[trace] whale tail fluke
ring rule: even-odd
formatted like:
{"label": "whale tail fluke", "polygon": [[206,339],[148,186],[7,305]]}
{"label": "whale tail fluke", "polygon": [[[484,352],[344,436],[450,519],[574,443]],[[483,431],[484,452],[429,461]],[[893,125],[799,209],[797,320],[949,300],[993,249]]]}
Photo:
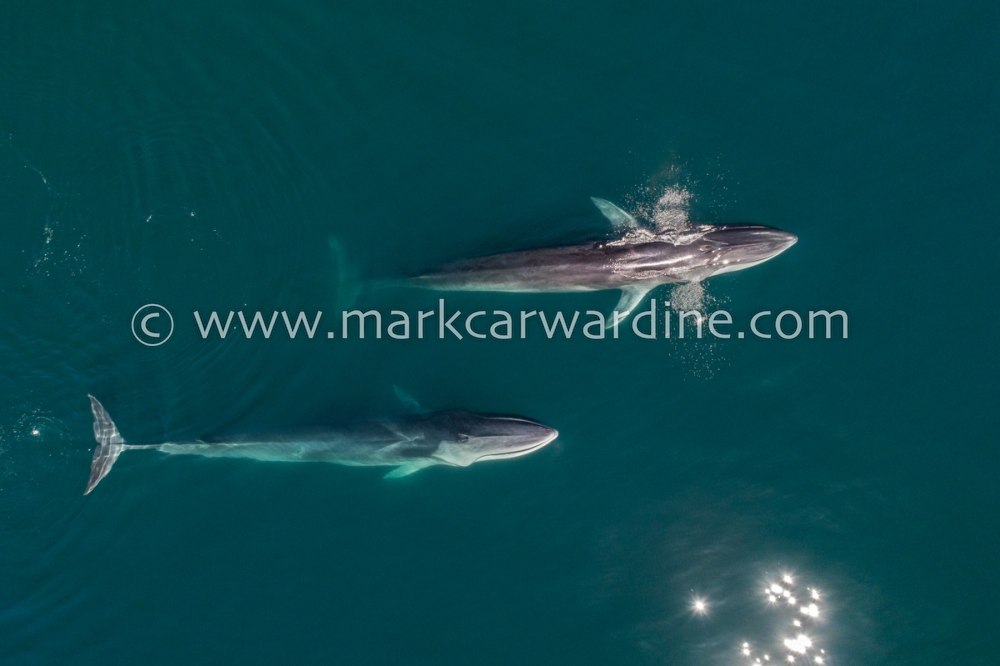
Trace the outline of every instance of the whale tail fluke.
{"label": "whale tail fluke", "polygon": [[125,449],[126,445],[110,416],[97,399],[89,395],[91,406],[94,417],[94,432],[97,443],[92,461],[90,477],[84,495],[89,494],[110,471],[118,457]]}

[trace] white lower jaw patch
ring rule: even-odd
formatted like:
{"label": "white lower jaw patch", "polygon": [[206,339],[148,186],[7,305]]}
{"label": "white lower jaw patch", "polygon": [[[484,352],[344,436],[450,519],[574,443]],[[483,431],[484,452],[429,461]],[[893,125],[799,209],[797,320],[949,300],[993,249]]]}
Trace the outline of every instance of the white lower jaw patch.
{"label": "white lower jaw patch", "polygon": [[477,462],[488,460],[495,460],[519,457],[536,451],[557,438],[558,433],[556,432],[533,446],[520,450],[511,452],[502,452],[473,457],[476,454],[467,447],[457,443],[445,442],[441,443],[438,449],[432,456],[446,464],[465,467]]}
{"label": "white lower jaw patch", "polygon": [[743,270],[758,265],[767,261],[774,257],[768,257],[768,258],[753,262],[743,263],[739,263],[724,265],[719,269],[714,271],[713,275],[716,275],[733,272]]}
{"label": "white lower jaw patch", "polygon": [[476,462],[514,458],[524,456],[540,449],[557,438],[558,434],[557,432],[534,446],[529,448],[514,452],[506,453],[490,454],[482,456],[475,461]]}

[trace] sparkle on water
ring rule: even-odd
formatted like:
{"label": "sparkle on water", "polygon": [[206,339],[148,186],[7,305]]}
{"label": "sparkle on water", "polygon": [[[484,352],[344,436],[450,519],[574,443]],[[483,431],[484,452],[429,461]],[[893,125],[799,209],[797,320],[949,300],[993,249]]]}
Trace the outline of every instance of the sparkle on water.
{"label": "sparkle on water", "polygon": [[788,649],[801,654],[805,654],[813,644],[810,638],[804,634],[799,634],[793,639],[785,639],[784,644]]}
{"label": "sparkle on water", "polygon": [[[762,664],[771,660],[771,652],[765,652],[757,646],[784,651],[784,662],[795,663],[799,657],[821,666],[826,663],[826,651],[817,645],[818,638],[814,630],[821,613],[819,602],[821,596],[818,590],[810,587],[800,587],[796,585],[796,579],[791,573],[783,573],[778,580],[768,580],[762,589],[766,607],[777,614],[776,636],[755,642],[745,641],[740,644],[739,650],[746,664]],[[803,606],[796,606],[796,592],[803,598],[807,595],[811,602]],[[786,604],[778,604],[778,600],[784,600]]]}
{"label": "sparkle on water", "polygon": [[703,598],[696,596],[692,598],[691,605],[691,609],[695,614],[700,615],[706,615],[708,611],[708,605],[707,601]]}

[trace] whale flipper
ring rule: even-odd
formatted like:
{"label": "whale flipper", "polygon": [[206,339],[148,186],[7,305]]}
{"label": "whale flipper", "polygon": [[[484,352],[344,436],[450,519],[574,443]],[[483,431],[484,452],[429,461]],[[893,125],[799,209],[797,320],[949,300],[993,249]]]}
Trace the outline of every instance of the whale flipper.
{"label": "whale flipper", "polygon": [[[639,284],[623,287],[621,297],[614,310],[621,316],[619,321],[624,321],[628,316],[639,304],[644,298],[656,285]],[[604,326],[606,329],[614,326],[614,320],[615,316],[613,312]]]}
{"label": "whale flipper", "polygon": [[89,395],[92,411],[94,418],[94,428],[95,438],[98,443],[93,456],[90,477],[84,495],[88,495],[110,471],[118,457],[125,448],[125,442],[118,431],[110,416],[97,399]]}
{"label": "whale flipper", "polygon": [[607,219],[611,222],[612,226],[616,231],[636,228],[638,224],[635,218],[630,214],[608,201],[600,198],[590,197],[593,202]]}
{"label": "whale flipper", "polygon": [[425,467],[429,466],[434,463],[420,461],[406,464],[397,467],[384,475],[383,479],[392,479],[404,477],[414,473]]}

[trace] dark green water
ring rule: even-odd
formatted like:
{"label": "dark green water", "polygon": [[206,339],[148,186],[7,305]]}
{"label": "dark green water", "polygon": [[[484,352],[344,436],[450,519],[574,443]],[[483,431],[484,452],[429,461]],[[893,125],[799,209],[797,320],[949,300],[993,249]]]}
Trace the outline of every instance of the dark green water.
{"label": "dark green water", "polygon": [[[829,664],[992,664],[1000,661],[996,605],[998,585],[996,273],[1000,131],[1000,14],[995,3],[551,3],[223,2],[3,3],[0,13],[0,659],[9,664],[337,663],[352,664],[748,664],[765,652],[778,663],[796,617],[819,649]],[[707,282],[709,298],[744,318],[759,310],[845,309],[850,315],[850,339],[610,340],[447,340],[200,339],[192,311],[324,311],[335,322],[339,272],[326,239],[339,238],[361,282],[409,274],[459,257],[601,235],[607,230],[589,195],[645,207],[671,192],[688,192],[690,218],[710,222],[754,221],[795,232],[800,243],[768,264]],[[435,468],[392,482],[380,470],[127,453],[92,495],[82,497],[94,444],[86,394],[99,396],[128,440],[150,442],[399,413],[394,384],[431,407],[525,414],[560,429],[559,440],[529,457],[463,468]],[[449,309],[611,310],[617,294],[447,294]],[[818,620],[768,604],[762,589],[784,571],[822,593]],[[166,305],[177,321],[176,333],[160,348],[140,346],[129,329],[133,313],[146,302]],[[357,302],[366,308],[433,309],[439,293],[366,288]],[[691,612],[695,596],[706,600],[706,615]]]}

